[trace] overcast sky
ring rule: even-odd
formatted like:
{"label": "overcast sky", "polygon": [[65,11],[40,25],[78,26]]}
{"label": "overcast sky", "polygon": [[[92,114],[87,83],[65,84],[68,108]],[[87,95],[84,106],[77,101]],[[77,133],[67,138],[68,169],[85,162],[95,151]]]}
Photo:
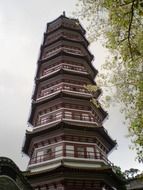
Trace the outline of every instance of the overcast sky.
{"label": "overcast sky", "polygon": [[[33,89],[36,64],[38,58],[40,46],[43,38],[43,34],[46,27],[46,23],[51,21],[61,15],[64,10],[67,16],[72,16],[72,12],[75,7],[76,0],[10,0],[0,0],[0,114],[0,156],[7,156],[14,160],[23,171],[27,166],[28,158],[24,155],[22,156],[21,152],[22,144],[24,140],[25,132],[27,126],[27,122],[30,109],[32,91]],[[134,161],[135,157],[135,153],[130,151],[129,148],[130,141],[125,136],[127,133],[126,127],[122,124],[123,120],[123,116],[119,112],[117,107],[109,109],[109,119],[104,124],[112,138],[117,140],[118,144],[117,150],[115,150],[110,154],[109,159],[124,170],[132,167],[142,169],[143,166]],[[95,58],[93,63],[100,72],[100,67],[104,62],[107,52],[99,43],[96,43],[91,45],[90,49]]]}

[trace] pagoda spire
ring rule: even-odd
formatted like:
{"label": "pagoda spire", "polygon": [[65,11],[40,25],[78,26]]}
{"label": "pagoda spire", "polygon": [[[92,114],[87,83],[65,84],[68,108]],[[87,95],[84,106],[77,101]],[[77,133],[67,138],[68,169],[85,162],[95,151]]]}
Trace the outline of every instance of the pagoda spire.
{"label": "pagoda spire", "polygon": [[63,12],[63,16],[66,16],[66,12],[64,10]]}

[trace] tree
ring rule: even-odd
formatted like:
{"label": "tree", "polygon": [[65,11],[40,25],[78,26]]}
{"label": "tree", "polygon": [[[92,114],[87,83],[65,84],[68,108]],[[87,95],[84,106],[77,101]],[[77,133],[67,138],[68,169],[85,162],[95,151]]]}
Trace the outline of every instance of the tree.
{"label": "tree", "polygon": [[[139,162],[143,162],[143,0],[79,0],[77,13],[80,18],[84,19],[87,23],[87,30],[90,36],[90,40],[97,39],[105,39],[101,42],[111,51],[111,55],[103,66],[103,68],[106,72],[102,72],[101,79],[102,85],[108,89],[113,86],[115,94],[113,95],[109,94],[112,99],[113,100],[120,103],[122,107],[122,112],[124,112],[126,120],[127,120],[129,135],[133,144],[132,147],[136,149],[137,153],[137,157]],[[110,99],[108,95],[108,100]]]}
{"label": "tree", "polygon": [[138,169],[130,168],[129,170],[125,170],[123,173],[124,177],[127,179],[132,179],[138,176],[137,174],[140,172]]}

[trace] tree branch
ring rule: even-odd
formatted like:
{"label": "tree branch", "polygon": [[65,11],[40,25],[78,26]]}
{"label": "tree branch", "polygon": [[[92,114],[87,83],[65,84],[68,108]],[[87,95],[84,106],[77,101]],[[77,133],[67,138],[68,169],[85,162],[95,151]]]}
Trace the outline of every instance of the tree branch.
{"label": "tree branch", "polygon": [[129,50],[130,52],[131,58],[133,61],[133,55],[131,43],[130,39],[131,37],[131,31],[132,25],[134,14],[134,6],[135,0],[132,1],[131,11],[131,15],[128,29],[128,38],[127,36],[128,40]]}

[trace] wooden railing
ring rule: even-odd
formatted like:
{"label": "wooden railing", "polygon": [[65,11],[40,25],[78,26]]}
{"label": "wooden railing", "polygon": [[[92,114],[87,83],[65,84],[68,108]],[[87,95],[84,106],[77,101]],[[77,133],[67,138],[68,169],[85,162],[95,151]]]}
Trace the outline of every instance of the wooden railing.
{"label": "wooden railing", "polygon": [[42,90],[40,94],[37,99],[37,100],[40,99],[44,98],[45,97],[49,96],[57,92],[62,91],[77,93],[78,96],[78,94],[82,95],[81,94],[85,95],[92,96],[92,94],[86,90],[83,86],[77,85],[79,86],[67,83],[60,83],[58,84],[53,86],[43,90],[43,92]]}
{"label": "wooden railing", "polygon": [[43,72],[41,77],[47,76],[63,68],[64,69],[66,70],[78,72],[87,73],[86,69],[80,66],[76,66],[68,64],[65,64],[64,63],[54,66],[53,67],[48,69]]}
{"label": "wooden railing", "polygon": [[58,110],[52,113],[47,114],[44,116],[42,117],[41,115],[41,120],[38,122],[36,126],[47,124],[48,124],[55,121],[62,120],[71,120],[87,122],[97,122],[97,119],[89,114],[85,115],[84,114],[88,113],[86,112],[83,110],[84,111],[79,111],[79,112],[76,110],[69,111],[68,109],[63,109],[65,108]]}
{"label": "wooden railing", "polygon": [[40,163],[46,161],[47,161],[61,157],[80,158],[84,159],[99,160],[103,161],[108,164],[110,164],[109,160],[101,153],[87,152],[86,153],[82,151],[75,152],[70,150],[64,149],[63,150],[59,150],[59,151],[52,152],[38,156],[32,157],[29,163],[29,165]]}

